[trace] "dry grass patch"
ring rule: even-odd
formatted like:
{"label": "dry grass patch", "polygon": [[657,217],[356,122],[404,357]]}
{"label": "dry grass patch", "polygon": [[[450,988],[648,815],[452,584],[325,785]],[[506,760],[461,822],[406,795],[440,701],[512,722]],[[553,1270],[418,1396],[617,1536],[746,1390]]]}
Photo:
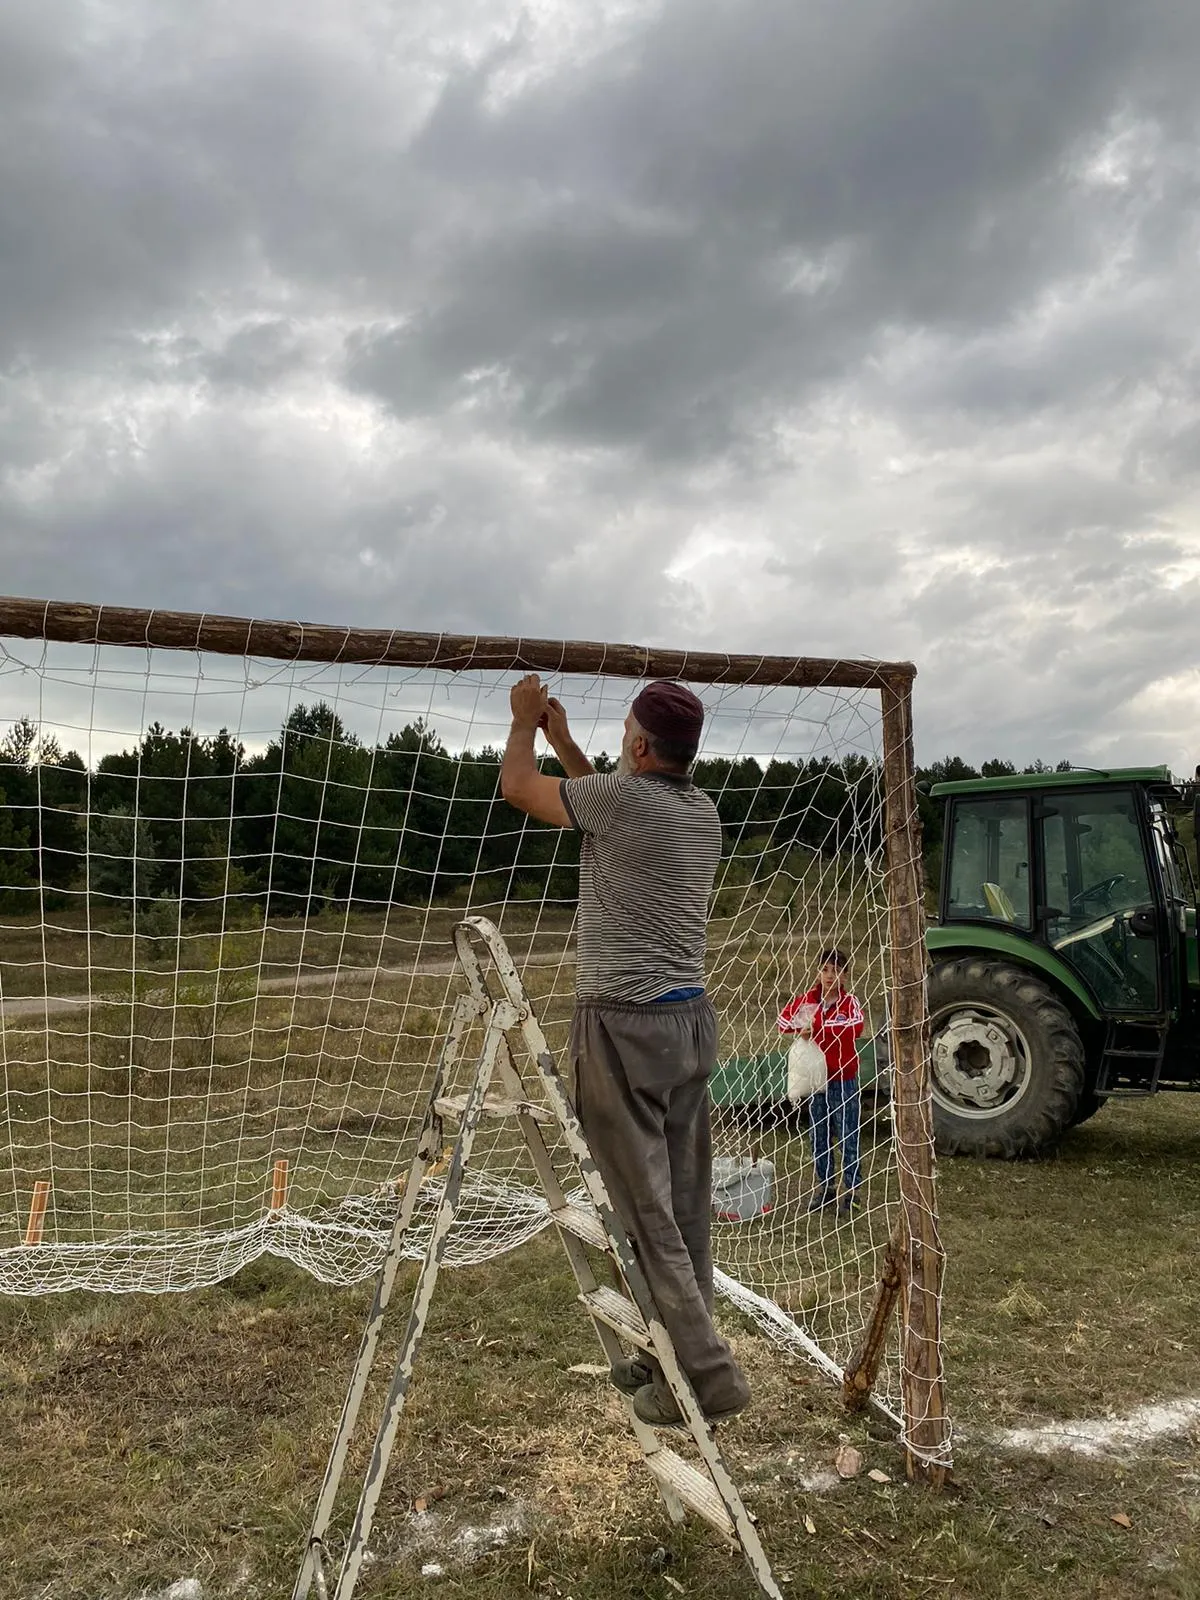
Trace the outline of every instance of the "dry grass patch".
{"label": "dry grass patch", "polygon": [[[1193,1437],[1169,1435],[1122,1459],[1014,1455],[991,1444],[996,1428],[1089,1416],[1196,1392],[1194,1343],[1200,1288],[1189,1244],[1200,1224],[1200,1106],[1178,1099],[1112,1108],[1076,1133],[1057,1160],[1029,1166],[942,1163],[950,1397],[960,1429],[956,1490],[939,1497],[905,1483],[897,1445],[876,1424],[847,1423],[822,1378],[778,1355],[735,1316],[726,1320],[755,1385],[756,1405],[723,1436],[788,1594],[870,1600],[946,1594],[996,1600],[1128,1600],[1146,1595],[1195,1600],[1200,1570],[1200,1481]],[[181,1297],[104,1299],[82,1295],[3,1304],[0,1423],[11,1446],[0,1457],[4,1591],[23,1600],[133,1600],[194,1576],[207,1600],[288,1593],[369,1297],[368,1289],[329,1291],[279,1262],[261,1261],[221,1288]],[[373,1600],[425,1595],[671,1600],[677,1594],[746,1600],[746,1573],[704,1527],[670,1528],[623,1425],[620,1403],[598,1377],[569,1370],[599,1358],[556,1243],[544,1238],[486,1267],[444,1274],[378,1522],[377,1558],[359,1592]],[[836,1480],[830,1468],[842,1434],[892,1481]],[[365,1465],[366,1437],[356,1451],[342,1512],[352,1511],[351,1479]]]}

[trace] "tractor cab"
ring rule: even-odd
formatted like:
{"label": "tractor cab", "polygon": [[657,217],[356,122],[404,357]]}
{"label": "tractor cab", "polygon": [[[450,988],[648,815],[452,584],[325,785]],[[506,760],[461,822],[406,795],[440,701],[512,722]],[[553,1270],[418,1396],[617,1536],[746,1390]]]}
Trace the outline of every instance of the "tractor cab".
{"label": "tractor cab", "polygon": [[1165,767],[1099,773],[1072,771],[937,784],[931,793],[947,802],[938,925],[929,929],[931,1048],[935,1127],[943,1150],[1022,1156],[1045,1148],[1113,1095],[1198,1086],[1196,891],[1191,861],[1179,840],[1171,810],[1182,798]]}

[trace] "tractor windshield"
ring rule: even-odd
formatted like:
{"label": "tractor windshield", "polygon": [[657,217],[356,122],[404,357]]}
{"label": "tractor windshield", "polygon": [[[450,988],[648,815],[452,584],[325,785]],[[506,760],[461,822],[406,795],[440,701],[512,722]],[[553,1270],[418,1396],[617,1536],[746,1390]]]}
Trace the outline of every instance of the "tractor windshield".
{"label": "tractor windshield", "polygon": [[1046,931],[1049,944],[1085,979],[1104,1009],[1121,1014],[1156,1010],[1158,1003],[1158,954],[1155,939],[1137,936],[1128,918],[1135,911],[1153,910],[1156,900],[1134,792],[1112,791],[1053,795],[1041,809]]}
{"label": "tractor windshield", "polygon": [[980,800],[962,800],[955,804],[951,836],[948,899],[946,914],[948,920],[994,921],[1028,930],[1032,927],[1029,860],[1028,801],[1022,796]]}

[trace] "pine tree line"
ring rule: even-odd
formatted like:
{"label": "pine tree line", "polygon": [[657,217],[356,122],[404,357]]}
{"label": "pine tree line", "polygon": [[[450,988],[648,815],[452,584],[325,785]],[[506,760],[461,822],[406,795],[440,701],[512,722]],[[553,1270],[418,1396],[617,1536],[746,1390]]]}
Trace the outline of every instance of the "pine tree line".
{"label": "pine tree line", "polygon": [[[191,912],[238,895],[274,916],[303,914],[326,905],[422,904],[444,898],[472,881],[481,899],[521,896],[574,899],[579,842],[575,835],[525,822],[499,798],[500,749],[452,753],[420,718],[376,747],[361,743],[327,704],[297,707],[264,751],[252,755],[224,729],[210,736],[153,725],[132,749],[102,757],[93,770],[26,719],[14,723],[0,745],[0,908],[18,913],[90,899],[96,907],[143,908],[166,901]],[[718,805],[730,854],[777,853],[799,846],[821,853],[878,851],[878,769],[863,756],[840,761],[706,758],[694,775]],[[918,774],[925,783],[979,774],[954,757]],[[928,857],[940,850],[940,807],[921,797]],[[984,763],[983,775],[1016,770],[999,761]],[[615,763],[601,755],[601,771]]]}

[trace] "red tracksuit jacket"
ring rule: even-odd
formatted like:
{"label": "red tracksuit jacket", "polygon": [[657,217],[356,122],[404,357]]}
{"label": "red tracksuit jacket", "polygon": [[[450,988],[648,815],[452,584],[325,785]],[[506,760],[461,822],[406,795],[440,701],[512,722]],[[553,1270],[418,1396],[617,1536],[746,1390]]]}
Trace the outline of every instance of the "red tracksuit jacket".
{"label": "red tracksuit jacket", "polygon": [[786,1004],[778,1022],[780,1032],[787,1034],[799,1033],[797,1014],[803,1006],[817,1006],[811,1035],[825,1055],[829,1081],[856,1081],[859,1065],[856,1041],[863,1031],[864,1017],[860,1004],[854,996],[842,987],[833,1002],[823,1003],[820,984]]}

